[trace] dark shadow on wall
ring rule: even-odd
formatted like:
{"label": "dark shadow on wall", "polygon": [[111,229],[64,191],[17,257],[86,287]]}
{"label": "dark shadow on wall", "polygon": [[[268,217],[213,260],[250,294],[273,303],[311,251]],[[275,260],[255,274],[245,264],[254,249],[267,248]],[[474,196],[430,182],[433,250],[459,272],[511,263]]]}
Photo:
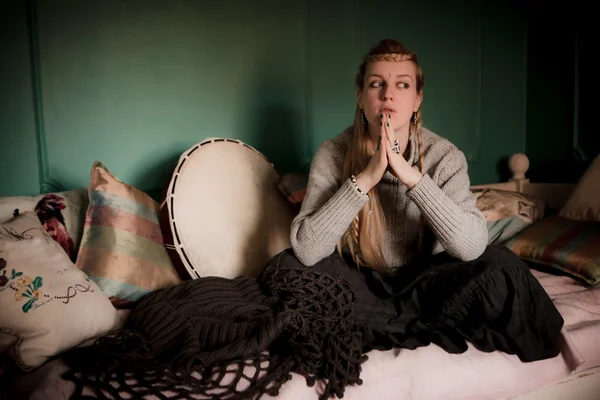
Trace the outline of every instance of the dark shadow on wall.
{"label": "dark shadow on wall", "polygon": [[181,153],[165,155],[161,158],[156,159],[153,167],[145,171],[135,186],[141,189],[160,204],[163,197],[163,191],[170,180],[171,175],[180,157]]}
{"label": "dark shadow on wall", "polygon": [[[275,167],[282,174],[299,171],[302,169],[303,158],[308,138],[304,137],[307,116],[304,112],[304,92],[298,90],[293,81],[295,73],[282,72],[282,65],[266,57],[263,62],[257,63],[256,78],[251,83],[248,101],[249,113],[244,119],[248,132],[249,143],[264,155]],[[278,197],[275,193],[279,191],[275,186],[277,182],[262,182],[265,188],[271,187],[274,191],[261,197],[253,212],[256,217],[256,226],[247,226],[246,231],[252,232],[252,237],[256,238],[255,243],[248,243],[245,252],[257,257],[268,254],[267,243],[281,226],[274,222],[276,217],[273,209],[273,195],[279,198],[281,202],[287,204],[285,196]],[[259,271],[263,267],[258,265],[251,268],[255,271]]]}
{"label": "dark shadow on wall", "polygon": [[[297,172],[305,170],[309,139],[306,135],[307,114],[305,110],[305,93],[295,80],[303,78],[300,73],[282,71],[282,66],[279,61],[271,61],[269,56],[254,65],[255,78],[250,80],[246,89],[245,114],[239,115],[239,132],[231,137],[242,137],[244,142],[254,147],[270,160],[280,173]],[[144,172],[135,183],[153,198],[160,202],[164,186],[169,182],[171,174],[181,153],[162,155],[154,160],[153,167]]]}
{"label": "dark shadow on wall", "polygon": [[509,164],[509,157],[502,157],[498,162],[496,168],[497,175],[499,176],[499,182],[505,182],[509,181],[510,178],[512,178],[512,172],[510,171]]}
{"label": "dark shadow on wall", "polygon": [[252,141],[251,145],[264,154],[275,166],[282,173],[300,171],[307,147],[307,140],[305,127],[308,122],[304,106],[306,93],[295,83],[299,79],[304,79],[300,70],[293,70],[298,73],[285,71],[280,61],[272,61],[270,55],[255,65],[256,77],[251,83],[247,100],[249,113],[243,119],[248,130],[248,136]]}
{"label": "dark shadow on wall", "polygon": [[253,138],[256,137],[256,148],[264,154],[275,166],[282,173],[293,172],[301,169],[303,140],[301,140],[302,130],[300,117],[299,113],[292,108],[284,104],[271,103],[259,104],[255,112],[256,122]]}

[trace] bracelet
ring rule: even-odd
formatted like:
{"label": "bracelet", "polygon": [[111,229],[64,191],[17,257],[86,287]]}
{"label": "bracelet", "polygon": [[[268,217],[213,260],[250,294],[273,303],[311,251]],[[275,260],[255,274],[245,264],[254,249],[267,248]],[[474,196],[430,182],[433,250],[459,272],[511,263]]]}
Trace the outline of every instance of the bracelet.
{"label": "bracelet", "polygon": [[365,196],[368,196],[368,192],[364,192],[358,187],[357,182],[355,175],[352,175],[351,178],[351,180],[355,187],[358,191],[360,193]]}
{"label": "bracelet", "polygon": [[368,192],[366,193],[361,190],[358,186],[356,182],[356,178],[353,174],[351,177],[351,180],[355,187],[359,193],[365,196],[369,199],[369,217],[372,213],[372,209],[371,204],[370,197],[368,194]]}

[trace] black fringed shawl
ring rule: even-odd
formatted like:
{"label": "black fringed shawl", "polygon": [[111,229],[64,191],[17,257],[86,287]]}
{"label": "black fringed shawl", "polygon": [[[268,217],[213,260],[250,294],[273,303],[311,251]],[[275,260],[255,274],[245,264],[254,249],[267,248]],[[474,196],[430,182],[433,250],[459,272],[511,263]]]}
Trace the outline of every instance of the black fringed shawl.
{"label": "black fringed shawl", "polygon": [[288,249],[272,259],[258,278],[227,279],[215,277],[205,277],[151,293],[136,305],[123,329],[99,339],[94,345],[74,350],[63,357],[71,369],[63,377],[78,384],[72,398],[81,398],[84,387],[94,392],[93,398],[142,398],[152,395],[162,398],[191,399],[234,399],[257,398],[264,394],[276,395],[293,372],[303,375],[311,386],[319,379],[326,385],[320,398],[342,397],[346,386],[360,384],[361,363],[368,359],[365,355],[370,349],[413,348],[434,343],[453,353],[466,352],[468,339],[483,351],[502,350],[529,362],[559,355],[559,338],[563,320],[546,293],[521,260],[505,248],[490,246],[480,258],[471,262],[459,262],[444,254],[402,268],[385,276],[371,270],[351,267],[335,254],[310,268],[301,265]]}

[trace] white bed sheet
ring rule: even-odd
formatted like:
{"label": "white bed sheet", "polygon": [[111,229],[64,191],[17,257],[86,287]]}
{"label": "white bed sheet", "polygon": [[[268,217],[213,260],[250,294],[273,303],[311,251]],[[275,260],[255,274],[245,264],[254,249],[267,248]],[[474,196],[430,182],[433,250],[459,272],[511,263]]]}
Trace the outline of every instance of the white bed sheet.
{"label": "white bed sheet", "polygon": [[[569,277],[558,276],[536,271],[532,271],[553,300],[565,321],[561,354],[555,358],[531,363],[522,363],[517,356],[500,352],[484,353],[471,346],[464,354],[450,354],[435,345],[410,350],[402,349],[370,352],[368,361],[364,363],[362,373],[363,385],[346,388],[344,399],[441,400],[488,400],[515,396],[547,386],[563,380],[573,373],[600,365],[600,286],[590,288]],[[15,383],[23,394],[32,400],[67,399],[74,388],[72,383],[60,380],[60,374],[65,368],[60,362],[54,362],[35,372],[22,377]],[[322,387],[318,384],[314,387],[308,387],[303,377],[295,374],[293,379],[284,385],[279,396],[272,398],[291,400],[316,399]],[[35,390],[27,390],[36,381]]]}

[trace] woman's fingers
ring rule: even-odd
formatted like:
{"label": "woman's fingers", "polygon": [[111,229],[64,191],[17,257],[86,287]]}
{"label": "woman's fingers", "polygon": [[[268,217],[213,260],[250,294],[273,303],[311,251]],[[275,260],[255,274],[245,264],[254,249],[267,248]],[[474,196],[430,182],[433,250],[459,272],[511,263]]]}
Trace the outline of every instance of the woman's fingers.
{"label": "woman's fingers", "polygon": [[381,127],[382,135],[386,140],[386,144],[387,142],[388,146],[391,144],[389,133],[389,125],[390,127],[389,119],[389,114],[380,114],[381,120]]}
{"label": "woman's fingers", "polygon": [[385,121],[384,126],[385,131],[388,138],[388,142],[389,142],[391,146],[395,138],[395,133],[391,124],[391,115],[389,114],[385,114],[384,117]]}
{"label": "woman's fingers", "polygon": [[386,115],[382,115],[382,141],[389,147],[391,144],[389,133],[389,122]]}
{"label": "woman's fingers", "polygon": [[385,127],[386,134],[388,138],[389,148],[391,151],[391,153],[398,154],[400,153],[400,148],[392,125],[390,121],[390,116],[388,113],[386,122]]}
{"label": "woman's fingers", "polygon": [[381,150],[381,157],[382,163],[383,163],[387,164],[388,156],[388,149],[387,140],[387,136],[384,131],[381,140],[382,147]]}
{"label": "woman's fingers", "polygon": [[384,119],[385,117],[382,113],[380,116],[381,120],[380,123],[381,127],[378,148],[380,152],[378,156],[379,156],[379,163],[384,172],[387,168],[388,162],[388,154],[389,144],[387,132],[385,128],[385,123]]}

